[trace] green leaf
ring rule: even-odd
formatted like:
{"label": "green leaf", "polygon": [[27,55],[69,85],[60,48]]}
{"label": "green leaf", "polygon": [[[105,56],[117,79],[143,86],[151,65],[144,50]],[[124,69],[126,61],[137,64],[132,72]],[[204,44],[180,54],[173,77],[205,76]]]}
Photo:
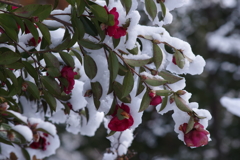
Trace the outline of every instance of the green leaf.
{"label": "green leaf", "polygon": [[35,69],[30,63],[26,61],[22,61],[22,63],[27,71],[35,80],[36,82],[38,78],[38,70]]}
{"label": "green leaf", "polygon": [[109,14],[108,16],[108,20],[107,25],[109,26],[113,26],[115,24],[114,15],[113,14]]}
{"label": "green leaf", "polygon": [[193,129],[195,121],[194,123],[194,117],[190,116],[190,118],[188,122],[187,128],[185,134],[189,133],[192,129]]}
{"label": "green leaf", "polygon": [[80,40],[78,41],[80,45],[84,47],[89,49],[96,50],[101,49],[103,46],[103,44],[98,44],[85,39]]}
{"label": "green leaf", "polygon": [[187,106],[185,100],[184,100],[179,96],[176,94],[174,94],[174,99],[176,104],[179,109],[185,112],[192,112],[192,109]]}
{"label": "green leaf", "polygon": [[54,0],[53,10],[55,10],[57,7],[59,3],[59,0]]}
{"label": "green leaf", "polygon": [[166,71],[162,71],[157,74],[162,77],[166,80],[167,80],[167,83],[172,84],[177,82],[183,79],[183,78],[173,74]]}
{"label": "green leaf", "polygon": [[31,5],[27,5],[23,7],[21,7],[19,8],[14,11],[14,14],[24,17],[31,17],[35,14],[33,13],[39,9],[37,8],[41,5],[35,4],[29,4]]}
{"label": "green leaf", "polygon": [[174,54],[175,53],[174,48],[171,47],[171,46],[164,44],[164,47],[167,52],[171,54]]}
{"label": "green leaf", "polygon": [[132,50],[127,49],[129,53],[134,54],[132,55],[137,55],[138,53],[138,47],[136,46],[135,48],[131,49]]}
{"label": "green leaf", "polygon": [[146,77],[148,78],[144,80],[146,83],[152,86],[158,86],[163,85],[167,83],[167,81],[163,79],[153,77],[153,78]]}
{"label": "green leaf", "polygon": [[115,134],[117,131],[110,131],[110,133],[105,137],[109,137]]}
{"label": "green leaf", "polygon": [[147,89],[142,99],[140,106],[139,112],[141,112],[148,108],[150,104],[151,100],[151,97],[149,96],[149,92]]}
{"label": "green leaf", "polygon": [[172,91],[168,90],[156,90],[156,94],[160,96],[167,96],[171,94],[172,93],[174,93]]}
{"label": "green leaf", "polygon": [[139,77],[138,81],[138,85],[136,95],[137,97],[141,92],[142,94],[142,90],[143,91],[145,87],[142,83],[142,81]]}
{"label": "green leaf", "polygon": [[103,30],[101,29],[99,21],[95,18],[91,18],[91,20],[93,23],[101,39],[101,42],[105,39],[106,35],[106,34],[105,30]]}
{"label": "green leaf", "polygon": [[46,53],[45,54],[44,52],[43,57],[48,68],[49,67],[54,67],[59,68],[60,66],[58,59],[51,53],[49,52]]}
{"label": "green leaf", "polygon": [[116,39],[117,38],[112,37],[113,45],[115,49],[119,44],[120,40],[120,38]]}
{"label": "green leaf", "polygon": [[6,68],[17,69],[21,69],[25,66],[21,63],[23,62],[16,61],[18,62],[15,62],[11,64],[5,65]]}
{"label": "green leaf", "polygon": [[162,13],[163,19],[166,15],[166,9],[165,5],[161,0],[160,2]]}
{"label": "green leaf", "polygon": [[73,6],[74,6],[75,3],[74,0],[66,0],[67,2]]}
{"label": "green leaf", "polygon": [[161,107],[160,108],[158,112],[160,112],[165,109],[165,108],[167,105],[168,100],[168,96],[165,96],[162,101]]}
{"label": "green leaf", "polygon": [[21,55],[17,53],[10,50],[9,51],[1,52],[0,53],[0,58],[1,56],[0,61],[0,65],[5,65],[12,64],[17,61],[21,58]]}
{"label": "green leaf", "polygon": [[42,34],[44,39],[45,39],[48,44],[49,44],[53,43],[51,42],[51,38],[49,30],[45,24],[41,23],[37,22],[39,23],[36,23],[36,24],[40,30]]}
{"label": "green leaf", "polygon": [[153,21],[157,15],[157,8],[155,2],[152,0],[148,0],[144,2],[146,3],[145,4],[146,10],[152,19]]}
{"label": "green leaf", "polygon": [[96,109],[99,109],[100,105],[100,99],[102,95],[102,87],[100,83],[98,82],[93,82],[92,81],[91,86],[92,89],[94,102]]}
{"label": "green leaf", "polygon": [[0,26],[4,29],[5,33],[3,35],[7,34],[7,38],[6,36],[5,38],[17,41],[18,37],[18,30],[16,22],[14,18],[13,19],[13,15],[5,14],[0,14]]}
{"label": "green leaf", "polygon": [[29,92],[34,98],[39,99],[40,99],[40,93],[38,87],[33,83],[29,81],[25,81],[26,84],[27,82],[28,87],[27,88],[27,92]]}
{"label": "green leaf", "polygon": [[114,92],[118,99],[124,103],[131,103],[131,96],[129,95],[123,98],[122,97],[123,93],[123,89],[122,85],[118,82],[115,81],[113,84],[113,88]]}
{"label": "green leaf", "polygon": [[133,78],[134,76],[131,71],[128,71],[128,72],[124,78],[123,81],[122,97],[123,98],[127,96],[128,95],[130,95],[128,94],[132,91],[134,84],[134,78]]}
{"label": "green leaf", "polygon": [[43,90],[43,95],[44,93],[43,97],[50,107],[51,111],[55,111],[56,109],[56,103],[57,105],[56,100],[50,93],[46,92],[48,91]]}
{"label": "green leaf", "polygon": [[64,62],[69,66],[73,68],[75,67],[75,65],[74,61],[72,57],[69,53],[61,51],[59,53]]}
{"label": "green leaf", "polygon": [[117,100],[115,96],[114,96],[112,104],[110,109],[108,113],[107,114],[107,115],[111,115],[115,112],[117,105]]}
{"label": "green leaf", "polygon": [[78,18],[77,13],[76,14],[77,10],[73,7],[72,8],[71,20],[72,24],[75,34],[78,34],[78,40],[80,40],[84,37],[85,31],[82,21]]}
{"label": "green leaf", "polygon": [[14,87],[17,88],[18,88],[18,81],[15,75],[11,70],[5,69],[4,71],[7,77],[11,79],[12,82]]}
{"label": "green leaf", "polygon": [[76,50],[78,49],[71,48],[71,50],[73,53],[77,58],[82,65],[82,58],[80,54],[80,51]]}
{"label": "green leaf", "polygon": [[139,60],[133,59],[128,59],[124,58],[124,61],[128,64],[135,67],[140,67],[145,65],[149,63],[150,61],[151,63],[152,58]]}
{"label": "green leaf", "polygon": [[184,67],[185,63],[185,59],[183,55],[180,51],[176,50],[175,51],[174,55],[175,57],[177,66],[182,69]]}
{"label": "green leaf", "polygon": [[35,9],[34,16],[37,16],[39,19],[39,21],[42,21],[48,18],[52,10],[52,5],[40,5],[36,11]]}
{"label": "green leaf", "polygon": [[25,160],[31,160],[31,158],[28,152],[25,148],[21,148],[22,152],[24,156]]}
{"label": "green leaf", "polygon": [[126,11],[127,15],[130,10],[132,5],[132,0],[121,0],[121,2]]}
{"label": "green leaf", "polygon": [[60,95],[61,93],[61,92],[60,88],[58,84],[54,79],[55,78],[52,78],[48,76],[43,76],[40,78],[45,87],[51,94],[56,95]]}
{"label": "green leaf", "polygon": [[38,42],[39,36],[36,26],[35,27],[34,23],[27,19],[24,19],[24,22],[27,27],[33,36],[35,40],[35,42]]}
{"label": "green leaf", "polygon": [[77,5],[78,16],[81,16],[85,9],[85,7],[86,5],[84,0],[78,0],[76,1]]}
{"label": "green leaf", "polygon": [[115,79],[117,76],[119,68],[119,64],[118,59],[115,53],[113,53],[110,49],[109,52],[109,56],[108,61],[109,65],[110,77],[110,83],[112,83]]}
{"label": "green leaf", "polygon": [[99,5],[91,5],[90,8],[94,15],[98,20],[99,21],[105,23],[109,22],[108,21],[108,14],[104,7],[103,7]]}
{"label": "green leaf", "polygon": [[87,55],[85,55],[84,58],[84,67],[86,75],[91,79],[92,79],[96,76],[97,72],[97,66],[95,62],[92,58],[93,57],[91,57]]}
{"label": "green leaf", "polygon": [[54,67],[48,67],[47,70],[48,74],[52,77],[54,78],[62,76],[61,75],[61,73],[59,69]]}
{"label": "green leaf", "polygon": [[87,18],[83,16],[80,17],[80,18],[83,24],[85,30],[87,34],[91,35],[92,36],[97,36],[98,34],[97,30],[91,21]]}
{"label": "green leaf", "polygon": [[162,63],[163,59],[163,54],[161,49],[157,44],[153,43],[153,61],[156,67],[156,69],[158,69]]}
{"label": "green leaf", "polygon": [[126,75],[126,74],[128,71],[128,69],[119,62],[118,63],[119,67],[118,74],[122,76]]}

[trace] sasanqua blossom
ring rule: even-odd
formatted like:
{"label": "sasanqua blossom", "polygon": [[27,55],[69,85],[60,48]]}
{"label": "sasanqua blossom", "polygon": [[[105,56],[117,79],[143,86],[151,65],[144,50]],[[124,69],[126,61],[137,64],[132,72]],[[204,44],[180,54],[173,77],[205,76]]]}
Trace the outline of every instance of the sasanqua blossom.
{"label": "sasanqua blossom", "polygon": [[[127,129],[132,126],[134,122],[133,118],[130,114],[130,110],[129,106],[126,105],[122,103],[122,105],[121,106],[117,105],[115,111],[112,115],[113,118],[111,120],[108,125],[108,128],[113,131],[123,131]],[[125,119],[120,120],[117,114],[119,114],[119,109],[121,110],[120,116],[121,116]]]}
{"label": "sasanqua blossom", "polygon": [[117,39],[119,39],[121,37],[126,35],[126,29],[122,27],[120,27],[118,26],[119,22],[118,20],[119,16],[119,13],[117,12],[116,7],[115,7],[109,11],[108,10],[108,9],[105,5],[104,9],[105,8],[108,14],[112,14],[114,17],[114,25],[112,26],[108,26],[106,27],[106,31],[107,35],[108,35]]}
{"label": "sasanqua blossom", "polygon": [[186,133],[186,132],[188,124],[186,123],[185,123],[181,125],[180,124],[179,130],[181,130],[184,134],[184,142],[185,142],[187,146],[192,147],[199,147],[207,144],[208,142],[208,136],[206,136],[210,133],[209,132],[205,130],[203,125],[197,122],[196,121],[193,128],[190,132]]}

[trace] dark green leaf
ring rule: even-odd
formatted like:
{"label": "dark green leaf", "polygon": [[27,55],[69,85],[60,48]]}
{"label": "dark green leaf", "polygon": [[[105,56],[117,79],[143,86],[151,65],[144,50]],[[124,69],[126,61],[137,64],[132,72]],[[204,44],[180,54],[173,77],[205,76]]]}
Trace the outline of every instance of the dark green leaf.
{"label": "dark green leaf", "polygon": [[59,0],[54,0],[53,10],[56,9],[59,3]]}
{"label": "dark green leaf", "polygon": [[11,79],[12,82],[14,87],[17,88],[18,88],[18,81],[15,75],[11,70],[7,69],[4,70],[4,71],[7,77]]}
{"label": "dark green leaf", "polygon": [[55,111],[56,109],[56,103],[57,105],[56,100],[51,94],[44,90],[43,93],[44,94],[43,97],[46,101],[50,107],[51,111]]}
{"label": "dark green leaf", "polygon": [[47,70],[48,74],[52,77],[54,78],[62,76],[61,75],[61,73],[59,69],[57,68],[52,67],[48,67]]}
{"label": "dark green leaf", "polygon": [[25,160],[31,160],[31,158],[28,152],[25,148],[21,148],[22,150],[23,155],[24,155]]}
{"label": "dark green leaf", "polygon": [[97,36],[98,34],[97,30],[91,21],[87,18],[83,16],[80,17],[80,18],[83,23],[84,28],[86,32],[87,33],[92,36]]}
{"label": "dark green leaf", "polygon": [[49,44],[53,43],[51,42],[51,38],[50,33],[46,25],[38,22],[37,24],[36,22],[36,24],[40,30],[42,34],[44,39],[45,39],[48,44]]}
{"label": "dark green leaf", "polygon": [[126,11],[127,15],[130,10],[132,5],[132,0],[121,0],[121,2]]}
{"label": "dark green leaf", "polygon": [[91,79],[92,79],[96,76],[97,72],[97,66],[95,62],[90,56],[86,55],[84,57],[84,67],[86,75]]}
{"label": "dark green leaf", "polygon": [[39,71],[35,69],[30,63],[26,61],[22,61],[22,63],[27,71],[35,80],[36,82],[38,78],[38,72],[36,71]]}
{"label": "dark green leaf", "polygon": [[38,87],[33,83],[29,81],[25,81],[25,84],[26,82],[28,86],[27,87],[27,92],[29,92],[34,98],[39,99],[40,99],[40,93]]}
{"label": "dark green leaf", "polygon": [[1,56],[0,61],[0,65],[5,65],[12,64],[17,61],[21,58],[21,55],[17,53],[10,50],[9,51],[1,52],[0,53],[0,58]]}
{"label": "dark green leaf", "polygon": [[120,38],[116,39],[113,37],[112,36],[113,45],[115,49],[119,44],[120,40]]}
{"label": "dark green leaf", "polygon": [[78,41],[80,45],[84,47],[89,49],[96,50],[100,49],[104,46],[101,44],[94,43],[88,40],[84,39]]}
{"label": "dark green leaf", "polygon": [[149,95],[149,91],[147,89],[142,99],[140,106],[139,112],[141,112],[148,108],[150,104],[151,100],[151,99]]}
{"label": "dark green leaf", "polygon": [[96,28],[96,30],[97,30],[100,37],[101,37],[101,41],[103,41],[105,39],[106,35],[105,30],[103,30],[101,29],[99,21],[95,18],[91,18],[91,20]]}
{"label": "dark green leaf", "polygon": [[92,82],[91,85],[92,90],[93,94],[94,103],[97,110],[100,106],[100,99],[102,95],[102,87],[100,83],[98,82]]}
{"label": "dark green leaf", "polygon": [[108,113],[106,114],[108,115],[112,115],[115,111],[117,104],[117,100],[115,96],[114,96],[111,107]]}
{"label": "dark green leaf", "polygon": [[7,34],[8,35],[4,38],[8,38],[6,39],[11,38],[9,39],[13,40],[17,41],[18,37],[18,30],[16,22],[14,18],[13,19],[13,15],[5,14],[0,14],[0,26],[4,29],[5,33],[3,35]]}
{"label": "dark green leaf", "polygon": [[86,5],[84,0],[78,0],[76,1],[77,5],[78,16],[81,16],[85,9],[85,7]]}
{"label": "dark green leaf", "polygon": [[109,56],[108,61],[109,65],[110,77],[110,83],[112,83],[115,79],[117,76],[119,68],[119,64],[118,59],[115,53],[113,53],[110,49],[109,52]]}
{"label": "dark green leaf", "polygon": [[94,15],[98,20],[99,21],[105,23],[109,22],[108,21],[108,14],[104,7],[103,7],[99,5],[91,5],[90,8]]}
{"label": "dark green leaf", "polygon": [[119,100],[123,102],[124,103],[131,103],[131,96],[129,95],[123,98],[122,97],[123,93],[122,95],[123,89],[122,85],[118,82],[115,81],[113,84],[113,88],[114,92]]}
{"label": "dark green leaf", "polygon": [[71,66],[73,69],[75,66],[75,65],[74,61],[72,57],[69,53],[61,51],[59,53],[64,62],[69,66]]}
{"label": "dark green leaf", "polygon": [[73,53],[77,58],[82,65],[82,58],[80,54],[80,51],[77,50],[73,48],[71,50]]}
{"label": "dark green leaf", "polygon": [[157,14],[157,8],[155,2],[152,0],[148,0],[144,2],[146,3],[145,4],[146,10],[152,19],[153,20],[154,20]]}
{"label": "dark green leaf", "polygon": [[164,46],[166,51],[171,54],[174,54],[175,53],[174,48],[173,48],[170,46],[165,44]]}
{"label": "dark green leaf", "polygon": [[55,78],[52,78],[48,76],[43,76],[42,75],[41,80],[45,87],[51,94],[56,95],[60,95],[61,93],[61,92],[60,88],[58,84],[54,79]]}
{"label": "dark green leaf", "polygon": [[122,76],[126,75],[126,74],[128,71],[128,69],[119,62],[118,61],[119,67],[118,74]]}
{"label": "dark green leaf", "polygon": [[34,23],[27,19],[24,19],[24,22],[29,30],[33,36],[35,40],[35,42],[38,42],[39,36],[36,26],[35,27]]}
{"label": "dark green leaf", "polygon": [[5,65],[6,68],[17,69],[22,69],[24,66],[21,62],[17,61],[19,62],[15,62],[11,64]]}
{"label": "dark green leaf", "polygon": [[49,67],[54,67],[59,68],[60,66],[58,59],[51,53],[49,52],[45,53],[43,55],[45,62],[48,68]]}
{"label": "dark green leaf", "polygon": [[153,43],[153,61],[156,67],[156,69],[158,69],[162,63],[163,58],[163,54],[161,49],[157,44]]}
{"label": "dark green leaf", "polygon": [[133,78],[134,76],[131,71],[128,71],[128,72],[124,78],[123,81],[122,97],[123,98],[127,96],[128,95],[130,95],[128,94],[132,91],[134,84],[134,78]]}

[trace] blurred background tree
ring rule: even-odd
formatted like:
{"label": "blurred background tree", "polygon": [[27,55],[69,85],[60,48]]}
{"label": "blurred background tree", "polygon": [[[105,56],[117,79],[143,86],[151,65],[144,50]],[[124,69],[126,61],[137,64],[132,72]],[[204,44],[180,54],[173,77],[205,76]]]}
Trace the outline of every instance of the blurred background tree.
{"label": "blurred background tree", "polygon": [[[190,4],[173,11],[173,23],[165,28],[170,32],[172,36],[178,37],[190,43],[195,54],[203,56],[207,63],[204,73],[198,76],[185,76],[188,85],[186,89],[194,95],[190,100],[198,102],[201,107],[209,110],[213,116],[208,129],[211,134],[212,141],[206,146],[194,149],[189,148],[182,143],[177,137],[177,135],[173,130],[174,123],[171,117],[171,112],[162,116],[157,113],[154,108],[149,108],[148,112],[143,117],[143,123],[139,126],[135,132],[136,137],[130,149],[129,154],[136,154],[131,160],[187,160],[191,159],[198,160],[239,160],[240,156],[239,152],[240,148],[240,118],[229,113],[221,105],[219,100],[223,95],[227,95],[231,97],[240,97],[240,55],[240,1],[236,0],[190,0]],[[105,139],[106,132],[103,126],[99,129],[94,137],[86,137],[63,132],[65,127],[60,125],[59,130],[62,140],[62,145],[58,150],[56,155],[46,159],[51,160],[102,160],[101,155],[109,145],[109,141]],[[53,4],[55,0],[15,0],[15,2],[26,5],[32,3]],[[62,9],[67,6],[66,0],[60,0],[58,8]],[[143,15],[141,21],[142,25],[148,23]]]}

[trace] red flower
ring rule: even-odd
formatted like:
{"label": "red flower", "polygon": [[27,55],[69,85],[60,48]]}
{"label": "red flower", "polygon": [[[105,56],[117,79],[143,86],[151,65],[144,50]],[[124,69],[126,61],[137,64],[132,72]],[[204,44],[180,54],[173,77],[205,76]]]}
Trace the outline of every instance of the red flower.
{"label": "red flower", "polygon": [[175,56],[173,56],[172,61],[175,65],[177,65]]}
{"label": "red flower", "polygon": [[48,143],[46,137],[48,137],[48,134],[44,133],[46,134],[44,134],[41,136],[40,137],[37,142],[32,142],[29,147],[35,149],[41,149],[45,151],[46,150],[48,145],[50,145],[49,141]]}
{"label": "red flower", "polygon": [[125,36],[126,34],[126,29],[122,27],[120,27],[118,26],[119,22],[118,20],[119,16],[119,14],[116,10],[116,8],[115,6],[112,10],[108,11],[108,9],[105,5],[104,7],[108,14],[112,14],[114,17],[114,25],[112,26],[107,26],[106,31],[107,35],[108,35],[115,38],[115,39],[119,39],[121,36]]}
{"label": "red flower", "polygon": [[78,74],[76,73],[78,72],[74,72],[72,67],[68,66],[66,66],[62,68],[61,72],[61,76],[67,79],[68,83],[68,84],[67,88],[65,85],[64,88],[64,92],[67,94],[71,93],[71,92],[74,87],[73,87],[75,83],[74,79],[74,75]]}
{"label": "red flower", "polygon": [[28,42],[28,45],[31,46],[36,46],[42,41],[41,37],[39,37],[37,43],[34,38],[33,36]]}
{"label": "red flower", "polygon": [[155,90],[154,92],[153,90],[149,92],[149,95],[151,99],[150,104],[150,105],[154,105],[155,106],[161,103],[162,103],[162,99],[161,96],[157,95],[156,96]]}
{"label": "red flower", "polygon": [[187,127],[188,125],[189,124],[185,123],[182,125],[180,125],[179,130],[183,131],[184,135],[184,142],[185,142],[187,146],[192,147],[199,147],[203,145],[206,145],[208,143],[208,139],[207,135],[210,133],[204,129],[203,125],[199,124],[201,123],[196,122],[194,125],[193,129],[190,132],[186,133]]}
{"label": "red flower", "polygon": [[[112,115],[113,117],[109,123],[108,126],[109,129],[113,131],[123,131],[127,129],[133,125],[134,121],[131,115],[130,114],[130,110],[129,106],[126,105],[122,103],[122,105],[121,106],[117,105],[115,111]],[[119,111],[119,108],[121,112],[120,115],[125,118],[121,120],[120,120],[117,115]]]}

